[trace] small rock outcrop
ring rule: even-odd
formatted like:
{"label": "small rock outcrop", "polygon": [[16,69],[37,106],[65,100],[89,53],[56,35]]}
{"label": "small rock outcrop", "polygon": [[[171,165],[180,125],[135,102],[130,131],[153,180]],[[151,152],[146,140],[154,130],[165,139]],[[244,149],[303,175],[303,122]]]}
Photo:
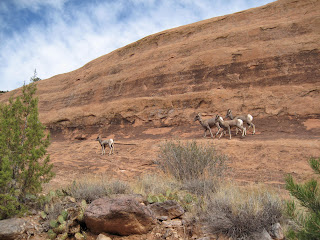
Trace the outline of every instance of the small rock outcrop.
{"label": "small rock outcrop", "polygon": [[267,229],[263,229],[263,231],[261,232],[256,232],[252,234],[251,235],[249,239],[256,240],[272,240],[271,236],[270,235],[266,230]]}
{"label": "small rock outcrop", "polygon": [[284,239],[283,229],[282,228],[280,224],[281,223],[274,223],[276,224],[272,225],[270,233],[271,237],[273,237],[273,239],[280,240]]}
{"label": "small rock outcrop", "polygon": [[92,202],[85,211],[84,218],[86,225],[90,230],[93,234],[99,234],[103,232],[124,236],[134,234],[144,234],[152,230],[156,223],[156,220],[152,211],[132,197],[128,196],[117,199],[112,199],[107,197],[98,199]]}
{"label": "small rock outcrop", "polygon": [[11,240],[16,239],[25,232],[26,228],[26,221],[22,219],[18,218],[12,218],[10,219],[1,220],[0,223],[0,240]]}
{"label": "small rock outcrop", "polygon": [[113,240],[111,238],[106,236],[103,234],[99,234],[96,240]]}
{"label": "small rock outcrop", "polygon": [[150,205],[148,205],[148,208],[156,215],[158,219],[163,219],[164,216],[168,217],[168,219],[173,219],[179,217],[184,214],[185,211],[184,210],[177,202],[172,200],[169,200],[162,203],[158,202],[159,203],[154,203]]}

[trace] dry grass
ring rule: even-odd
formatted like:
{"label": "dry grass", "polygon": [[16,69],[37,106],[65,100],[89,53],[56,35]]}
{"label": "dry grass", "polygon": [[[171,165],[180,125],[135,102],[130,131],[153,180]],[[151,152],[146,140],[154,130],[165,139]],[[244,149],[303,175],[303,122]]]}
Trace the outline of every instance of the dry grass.
{"label": "dry grass", "polygon": [[179,185],[175,179],[167,176],[165,175],[159,175],[155,174],[151,175],[150,174],[146,174],[146,175],[141,176],[136,182],[132,184],[133,191],[136,193],[141,194],[145,196],[150,195],[156,195],[161,194],[165,195],[168,190],[176,191],[180,188]]}
{"label": "dry grass", "polygon": [[213,233],[224,233],[235,239],[247,239],[253,232],[261,232],[264,228],[268,231],[274,223],[281,221],[283,214],[283,209],[284,205],[283,202],[276,193],[268,189],[262,185],[251,187],[241,188],[232,184],[227,184],[221,187],[216,193],[211,195],[207,202],[207,206],[206,210],[203,214],[203,218],[207,223],[209,230]]}
{"label": "dry grass", "polygon": [[64,190],[66,194],[73,197],[78,200],[84,199],[87,203],[91,203],[93,200],[110,195],[115,194],[124,194],[132,192],[130,185],[126,182],[118,180],[113,180],[107,179],[102,176],[98,176],[100,177],[88,178],[76,181],[75,181],[69,186]]}

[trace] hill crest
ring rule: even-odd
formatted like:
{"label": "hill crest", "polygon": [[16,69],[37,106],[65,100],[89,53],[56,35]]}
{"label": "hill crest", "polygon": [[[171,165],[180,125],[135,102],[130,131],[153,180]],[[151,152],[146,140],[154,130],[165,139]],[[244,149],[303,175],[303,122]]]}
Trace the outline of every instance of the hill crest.
{"label": "hill crest", "polygon": [[[320,2],[312,0],[299,1],[293,0],[280,0],[261,7],[210,19],[153,34],[96,59],[69,73],[61,74],[39,82],[38,87],[40,118],[51,130],[72,129],[81,129],[85,131],[92,127],[107,131],[111,125],[122,125],[134,127],[143,125],[159,127],[190,125],[196,112],[200,112],[206,115],[223,114],[230,108],[237,113],[249,112],[257,119],[272,117],[281,117],[301,119],[301,123],[310,118],[319,118],[319,91],[320,71],[319,67],[320,57],[319,51],[320,39]],[[0,96],[0,101],[6,101],[9,96],[19,91],[15,90]]]}

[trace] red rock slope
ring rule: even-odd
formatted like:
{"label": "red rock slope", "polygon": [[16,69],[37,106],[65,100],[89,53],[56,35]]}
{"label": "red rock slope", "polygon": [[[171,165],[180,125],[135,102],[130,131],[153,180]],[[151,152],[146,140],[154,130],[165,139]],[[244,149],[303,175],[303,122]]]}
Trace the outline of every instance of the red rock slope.
{"label": "red rock slope", "polygon": [[[290,119],[294,118],[303,121],[320,118],[320,0],[280,0],[261,7],[223,16],[168,30],[149,36],[94,60],[77,70],[40,81],[38,85],[38,93],[40,100],[40,118],[50,129],[70,128],[89,129],[89,126],[106,128],[112,124],[120,125],[126,124],[134,127],[147,124],[151,126],[174,126],[188,124],[192,121],[195,113],[200,112],[213,115],[218,112],[224,114],[229,107],[236,113],[249,111],[258,121],[270,117],[284,117]],[[0,96],[0,101],[4,101],[16,90]]]}

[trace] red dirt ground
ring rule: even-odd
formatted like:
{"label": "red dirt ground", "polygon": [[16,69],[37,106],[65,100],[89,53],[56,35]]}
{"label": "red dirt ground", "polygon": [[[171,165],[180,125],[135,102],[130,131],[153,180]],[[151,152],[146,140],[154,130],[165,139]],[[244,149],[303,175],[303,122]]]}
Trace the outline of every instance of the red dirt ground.
{"label": "red dirt ground", "polygon": [[[100,144],[96,140],[97,134],[88,135],[85,140],[78,140],[62,139],[60,135],[53,135],[53,142],[49,148],[49,152],[57,175],[46,188],[67,186],[71,181],[99,174],[109,177],[128,181],[132,181],[139,176],[157,171],[156,165],[152,162],[157,158],[160,144],[167,140],[175,140],[188,141],[195,140],[200,144],[213,144],[217,151],[228,156],[230,160],[229,165],[231,169],[229,177],[243,183],[265,183],[277,187],[283,187],[285,175],[289,173],[299,180],[309,179],[313,174],[308,164],[309,157],[320,157],[320,119],[309,119],[301,121],[283,118],[277,119],[267,118],[269,119],[256,119],[256,134],[252,136],[252,130],[249,128],[247,137],[243,139],[233,134],[231,141],[225,135],[220,139],[203,138],[203,130],[198,122],[191,123],[187,126],[156,128],[136,127],[131,129],[126,126],[119,127],[118,131],[112,135],[102,137],[115,139],[115,154],[102,156]],[[271,121],[275,123],[268,125]]]}

